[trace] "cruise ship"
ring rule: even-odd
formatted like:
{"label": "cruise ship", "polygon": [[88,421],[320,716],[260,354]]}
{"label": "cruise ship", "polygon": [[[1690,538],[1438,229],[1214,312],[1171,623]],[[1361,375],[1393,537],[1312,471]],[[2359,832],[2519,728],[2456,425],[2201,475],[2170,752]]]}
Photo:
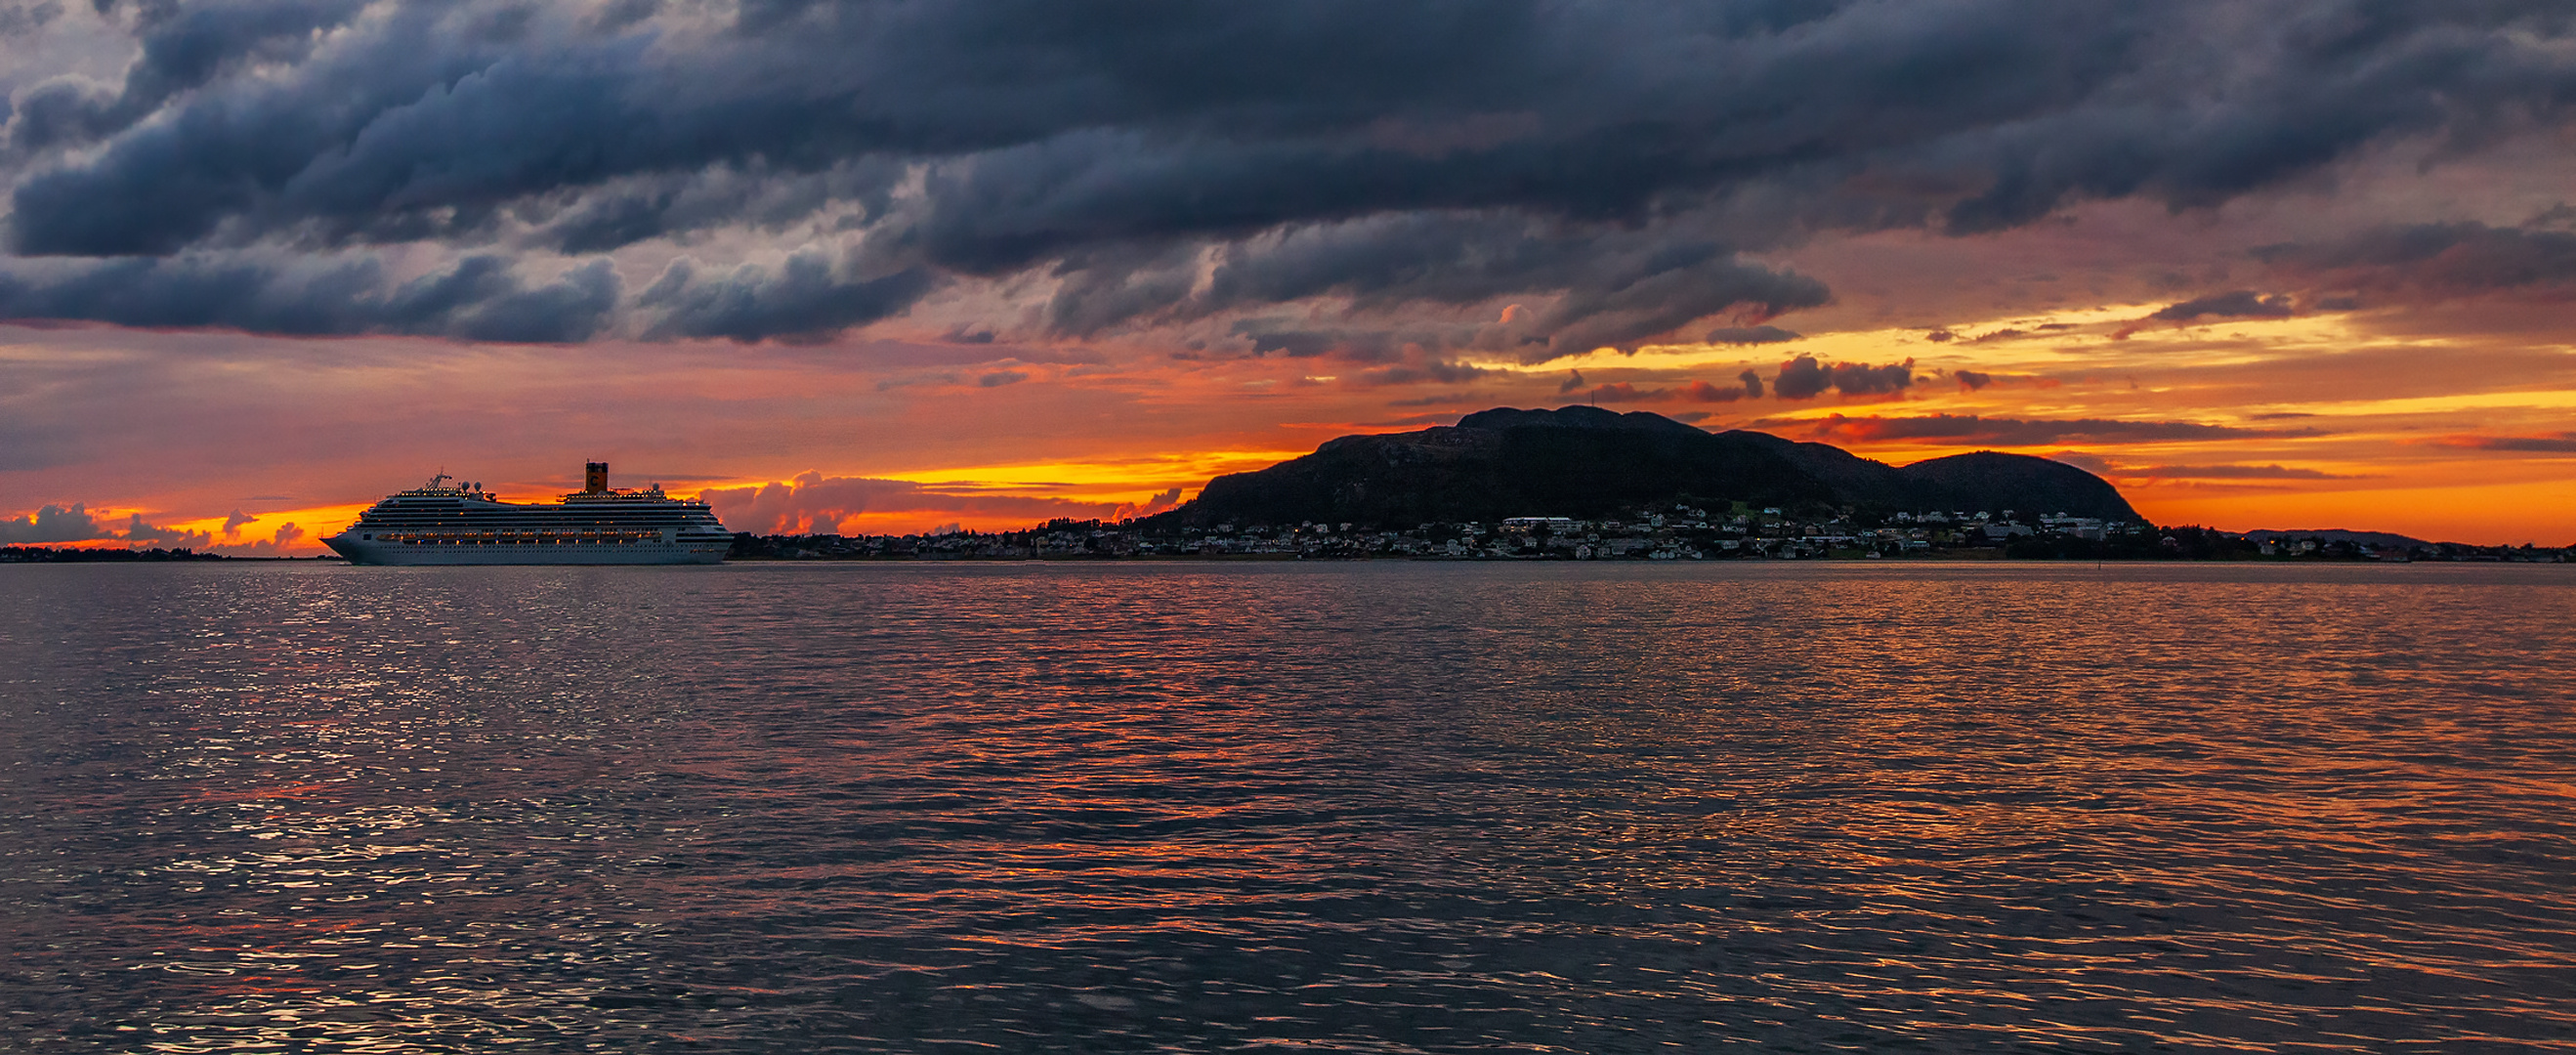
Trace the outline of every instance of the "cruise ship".
{"label": "cruise ship", "polygon": [[668,497],[657,484],[639,491],[610,489],[606,462],[586,465],[584,489],[549,504],[503,502],[476,484],[461,483],[441,472],[422,487],[389,495],[362,513],[354,525],[321,541],[357,565],[709,564],[722,562],[733,539],[705,503]]}

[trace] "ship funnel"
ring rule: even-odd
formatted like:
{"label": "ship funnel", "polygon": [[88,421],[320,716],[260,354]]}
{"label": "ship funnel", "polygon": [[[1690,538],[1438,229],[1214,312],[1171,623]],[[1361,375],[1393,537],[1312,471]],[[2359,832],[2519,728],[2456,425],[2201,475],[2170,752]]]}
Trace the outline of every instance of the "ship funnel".
{"label": "ship funnel", "polygon": [[608,464],[601,462],[590,462],[586,464],[584,493],[595,494],[608,492]]}

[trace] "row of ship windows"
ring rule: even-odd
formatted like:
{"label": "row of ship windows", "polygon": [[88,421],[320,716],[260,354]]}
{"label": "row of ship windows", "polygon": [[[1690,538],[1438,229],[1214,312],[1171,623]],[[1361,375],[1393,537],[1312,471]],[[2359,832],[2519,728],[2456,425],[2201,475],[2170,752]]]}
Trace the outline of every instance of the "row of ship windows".
{"label": "row of ship windows", "polygon": [[378,514],[497,516],[653,516],[658,515],[713,516],[712,508],[669,505],[641,506],[562,506],[464,507],[426,503],[370,506],[368,511]]}
{"label": "row of ship windows", "polygon": [[524,525],[528,522],[554,522],[558,525],[581,525],[584,521],[596,526],[600,522],[616,522],[620,525],[706,525],[717,517],[678,517],[674,515],[645,515],[641,517],[565,517],[561,515],[528,515],[521,517],[506,515],[479,515],[475,517],[441,516],[431,512],[372,512],[365,520],[383,525],[433,525],[437,522],[473,525]]}
{"label": "row of ship windows", "polygon": [[[576,544],[620,544],[663,541],[659,532],[609,532],[592,534],[465,535],[383,534],[381,540],[412,545],[551,545]],[[371,541],[380,538],[375,534],[362,532],[361,539]]]}
{"label": "row of ship windows", "polygon": [[468,527],[450,524],[375,524],[357,525],[354,529],[364,533],[372,533],[379,537],[460,537],[587,536],[625,532],[656,533],[667,530],[692,531],[731,534],[719,525],[659,524],[627,524],[612,528],[582,528],[555,526],[499,527]]}

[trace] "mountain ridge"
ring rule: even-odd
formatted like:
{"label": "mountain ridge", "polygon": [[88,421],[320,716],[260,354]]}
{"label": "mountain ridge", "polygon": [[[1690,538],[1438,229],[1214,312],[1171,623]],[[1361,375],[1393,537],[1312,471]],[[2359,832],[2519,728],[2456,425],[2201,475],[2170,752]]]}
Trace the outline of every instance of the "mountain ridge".
{"label": "mountain ridge", "polygon": [[1376,528],[1434,522],[1496,521],[1511,516],[1566,516],[1590,519],[1663,502],[1793,508],[1848,506],[1873,512],[1934,511],[2057,513],[2111,520],[2143,520],[2110,483],[2075,466],[2031,456],[1982,451],[1893,467],[1834,447],[1745,430],[1710,432],[1654,413],[1571,406],[1555,410],[1496,408],[1464,415],[1457,424],[1399,433],[1350,435],[1324,442],[1313,453],[1257,471],[1216,477],[1190,502],[1141,522],[1172,527],[1243,523],[1349,522]]}

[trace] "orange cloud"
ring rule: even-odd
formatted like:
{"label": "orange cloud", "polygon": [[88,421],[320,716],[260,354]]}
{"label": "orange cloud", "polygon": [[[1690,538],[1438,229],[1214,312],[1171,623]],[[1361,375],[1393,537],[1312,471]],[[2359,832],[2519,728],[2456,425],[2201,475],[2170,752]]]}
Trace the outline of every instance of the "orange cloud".
{"label": "orange cloud", "polygon": [[1053,519],[1121,521],[1177,506],[1185,489],[1176,486],[1132,501],[1088,500],[1027,491],[1005,484],[964,482],[935,484],[906,480],[834,477],[811,471],[788,481],[741,487],[709,487],[700,494],[729,529],[757,534],[858,534],[911,533],[945,528],[1012,530]]}
{"label": "orange cloud", "polygon": [[2198,441],[2313,435],[2320,430],[2253,429],[2183,421],[2142,421],[2099,419],[2015,419],[1941,413],[1917,417],[1852,417],[1836,414],[1810,424],[1807,437],[1820,441],[1856,443],[1927,442],[1946,444],[1986,444],[2011,447],[2039,446],[2077,440],[2124,442],[2171,440]]}
{"label": "orange cloud", "polygon": [[2446,437],[2438,441],[2441,445],[2475,450],[2501,452],[2555,454],[2576,454],[2576,431],[2569,431],[2549,437],[2459,435]]}

